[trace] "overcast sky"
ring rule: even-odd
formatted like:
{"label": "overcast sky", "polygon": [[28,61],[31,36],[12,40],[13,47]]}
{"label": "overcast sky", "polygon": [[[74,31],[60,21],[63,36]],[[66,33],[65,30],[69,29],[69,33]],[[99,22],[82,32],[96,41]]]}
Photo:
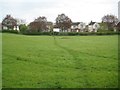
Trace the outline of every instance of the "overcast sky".
{"label": "overcast sky", "polygon": [[0,0],[0,12],[1,10],[0,19],[0,23],[2,20],[6,15],[7,14],[9,14],[15,18],[24,19],[28,23],[32,21],[36,18],[40,16],[44,16],[48,18],[46,19],[49,21],[55,22],[55,20],[58,15],[59,14],[64,13],[74,22],[83,22],[87,23],[91,21],[91,20],[93,21],[100,22],[102,17],[107,14],[112,14],[118,17],[118,1],[120,1],[120,0]]}

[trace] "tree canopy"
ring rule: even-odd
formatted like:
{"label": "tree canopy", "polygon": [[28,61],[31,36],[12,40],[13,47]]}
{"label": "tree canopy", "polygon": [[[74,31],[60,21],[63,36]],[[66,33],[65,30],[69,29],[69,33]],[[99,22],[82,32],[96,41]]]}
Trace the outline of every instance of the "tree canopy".
{"label": "tree canopy", "polygon": [[58,15],[58,17],[56,19],[56,24],[61,30],[65,30],[66,28],[66,30],[71,27],[72,22],[70,18],[64,14],[62,14]]}
{"label": "tree canopy", "polygon": [[19,26],[20,32],[24,33],[22,32],[24,32],[29,28],[24,24],[22,24]]}
{"label": "tree canopy", "polygon": [[114,26],[117,25],[117,24],[119,21],[117,17],[113,15],[106,15],[102,17],[102,21],[103,23],[107,23],[108,29],[110,29],[108,30],[113,29]]}
{"label": "tree canopy", "polygon": [[35,30],[33,31],[41,32],[45,30],[46,30],[47,26],[46,28],[47,22],[47,21],[46,17],[43,16],[42,18],[41,16],[39,17],[29,24],[30,30]]}

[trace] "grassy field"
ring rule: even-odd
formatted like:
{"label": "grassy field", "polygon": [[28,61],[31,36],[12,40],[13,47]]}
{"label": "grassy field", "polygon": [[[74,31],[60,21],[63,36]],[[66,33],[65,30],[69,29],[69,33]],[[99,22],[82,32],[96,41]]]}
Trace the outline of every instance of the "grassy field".
{"label": "grassy field", "polygon": [[2,78],[3,82],[3,87],[12,88],[22,88],[20,87],[27,88],[114,88],[118,87],[118,37],[117,35],[109,36],[54,36],[56,37],[50,36],[30,36],[11,34],[4,33],[2,39],[3,37],[3,54],[2,52],[3,58],[3,62],[2,60],[3,66],[3,76]]}

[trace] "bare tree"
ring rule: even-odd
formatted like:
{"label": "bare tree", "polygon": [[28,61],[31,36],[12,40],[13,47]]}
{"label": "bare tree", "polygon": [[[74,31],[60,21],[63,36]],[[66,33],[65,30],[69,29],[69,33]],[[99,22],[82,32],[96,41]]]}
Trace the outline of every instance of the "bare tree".
{"label": "bare tree", "polygon": [[103,15],[102,22],[103,22],[107,24],[108,30],[113,30],[114,26],[117,25],[118,21],[118,18],[116,16],[112,15],[105,15],[104,17]]}
{"label": "bare tree", "polygon": [[44,32],[47,28],[46,24],[47,26],[47,21],[46,17],[38,17],[38,18],[34,20],[34,21],[29,24],[29,26],[30,30],[38,32]]}
{"label": "bare tree", "polygon": [[72,22],[70,18],[64,14],[60,14],[62,15],[58,15],[58,17],[56,19],[56,25],[63,31],[64,30],[68,30],[71,26]]}

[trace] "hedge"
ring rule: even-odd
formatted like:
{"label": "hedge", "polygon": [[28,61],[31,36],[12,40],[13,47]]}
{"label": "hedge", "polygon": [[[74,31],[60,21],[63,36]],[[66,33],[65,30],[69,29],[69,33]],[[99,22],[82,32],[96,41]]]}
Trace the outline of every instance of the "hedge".
{"label": "hedge", "polygon": [[94,35],[115,35],[120,34],[120,33],[116,32],[30,32],[28,33],[22,33],[25,35],[50,35],[63,36],[81,36]]}
{"label": "hedge", "polygon": [[81,36],[94,35],[116,35],[120,34],[120,32],[32,32],[28,30],[27,30],[24,32],[19,32],[16,30],[2,30],[2,33],[6,33],[4,32],[11,33],[16,33],[16,34],[20,33],[26,35],[50,35],[63,36]]}
{"label": "hedge", "polygon": [[27,35],[52,35],[52,33],[50,32],[31,32],[28,30],[24,31],[26,32],[21,32],[22,34]]}
{"label": "hedge", "polygon": [[1,30],[0,32],[5,33],[13,33],[17,34],[20,33],[16,30],[8,30],[4,29],[6,30]]}

